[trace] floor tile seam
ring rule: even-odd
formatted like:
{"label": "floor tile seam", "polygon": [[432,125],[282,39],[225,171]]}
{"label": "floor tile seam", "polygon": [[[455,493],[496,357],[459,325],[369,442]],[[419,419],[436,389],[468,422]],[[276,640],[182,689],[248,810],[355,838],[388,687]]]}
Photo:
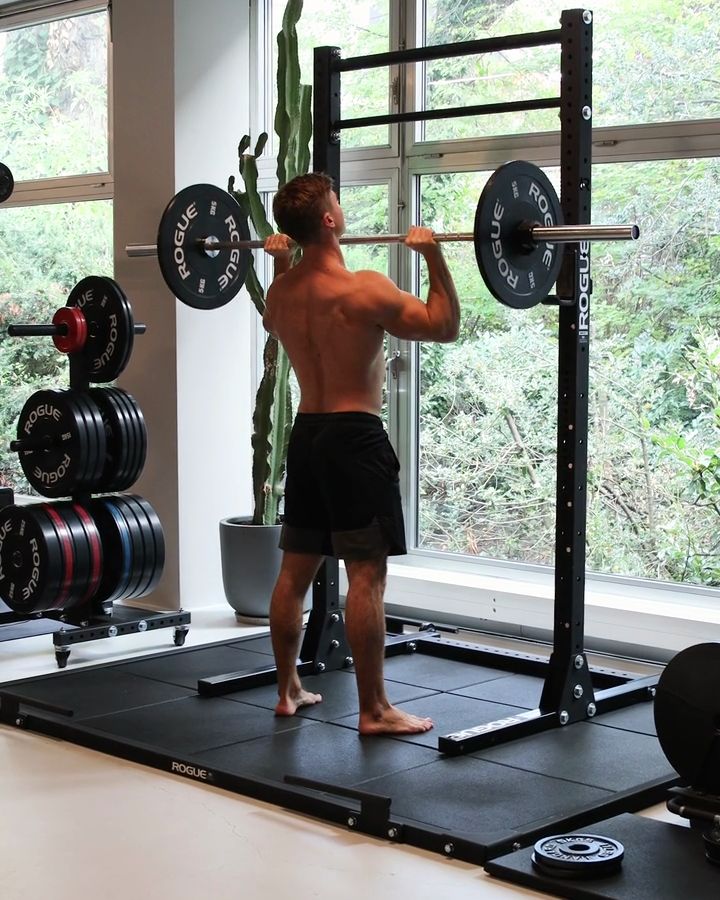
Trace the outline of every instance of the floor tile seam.
{"label": "floor tile seam", "polygon": [[[533,770],[524,769],[517,765],[513,765],[483,758],[474,754],[467,754],[468,758],[472,758],[480,761],[489,763],[529,774],[537,775],[541,777],[576,785],[597,789],[612,793],[623,793],[628,790],[632,790],[632,787],[626,788],[615,788],[579,781],[575,779],[567,778]],[[642,782],[643,785],[651,782]]]}
{"label": "floor tile seam", "polygon": [[196,751],[196,755],[204,753],[213,752],[234,746],[246,746],[261,741],[265,741],[272,738],[297,731],[309,725],[316,725],[325,724],[308,719],[304,719],[302,724],[285,729],[279,732],[272,732],[251,737],[245,740],[236,740],[216,746],[204,748],[202,751]]}
{"label": "floor tile seam", "polygon": [[545,772],[541,772],[530,769],[525,769],[518,765],[514,765],[484,758],[473,753],[465,755],[466,757],[481,762],[499,766],[503,768],[521,772],[531,775],[536,775],[540,777],[569,784],[592,788],[604,791],[610,794],[617,793],[622,789],[615,788],[583,782],[578,780],[549,774]]}
{"label": "floor tile seam", "polygon": [[589,720],[589,724],[628,733],[657,738],[657,733],[653,732],[641,731],[624,726],[615,725],[604,723],[594,719]]}
{"label": "floor tile seam", "polygon": [[[154,707],[158,707],[181,702],[193,699],[200,696],[196,693],[191,693],[187,696],[183,697],[172,698],[154,703],[143,704],[139,706],[122,709],[111,712],[100,713],[89,717],[84,717],[81,721],[86,721],[89,719],[97,719],[105,717],[120,715],[127,712],[131,712],[140,709],[148,709]],[[210,700],[225,700],[225,697],[211,697],[203,699]],[[185,687],[185,690],[192,690],[190,689]]]}

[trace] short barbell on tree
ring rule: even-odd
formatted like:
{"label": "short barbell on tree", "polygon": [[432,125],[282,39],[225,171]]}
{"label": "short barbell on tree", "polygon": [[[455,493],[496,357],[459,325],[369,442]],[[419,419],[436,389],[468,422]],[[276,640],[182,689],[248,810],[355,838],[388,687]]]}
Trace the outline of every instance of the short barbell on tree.
{"label": "short barbell on tree", "polygon": [[[636,240],[640,235],[638,225],[564,225],[559,199],[548,177],[535,165],[522,161],[512,161],[498,168],[489,179],[478,200],[473,232],[435,234],[437,242],[473,242],[479,271],[491,293],[504,304],[514,308],[530,308],[548,298],[558,277],[563,257],[562,246],[568,243]],[[250,239],[246,219],[238,202],[228,193],[213,185],[203,184],[187,187],[176,195],[165,210],[159,226],[157,244],[126,246],[128,257],[157,255],[163,276],[172,293],[184,304],[200,309],[212,309],[225,305],[239,293],[249,270],[251,250],[262,248],[265,242]],[[342,236],[341,245],[404,243],[406,234]]]}
{"label": "short barbell on tree", "polygon": [[6,331],[10,337],[27,337],[50,336],[59,352],[84,357],[90,381],[98,383],[113,381],[120,375],[129,361],[133,346],[134,336],[145,332],[145,325],[135,323],[130,302],[114,279],[102,276],[88,276],[76,284],[69,294],[67,304],[56,311],[51,324],[11,324]]}

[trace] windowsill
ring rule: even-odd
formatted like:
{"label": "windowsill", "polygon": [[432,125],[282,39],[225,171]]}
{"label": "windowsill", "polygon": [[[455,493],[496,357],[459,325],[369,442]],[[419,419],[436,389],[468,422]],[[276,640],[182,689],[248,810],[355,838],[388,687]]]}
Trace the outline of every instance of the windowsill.
{"label": "windowsill", "polygon": [[[507,564],[479,563],[410,554],[406,557],[389,563],[386,596],[386,611],[391,614],[455,625],[532,640],[551,641],[554,617],[554,574],[552,569],[541,567],[512,567]],[[585,618],[585,649],[656,661],[665,661],[684,647],[711,640],[720,640],[720,599],[717,592],[692,586],[686,588],[644,581],[630,582],[604,576],[589,576],[586,583]],[[347,592],[347,580],[342,570],[341,592]]]}

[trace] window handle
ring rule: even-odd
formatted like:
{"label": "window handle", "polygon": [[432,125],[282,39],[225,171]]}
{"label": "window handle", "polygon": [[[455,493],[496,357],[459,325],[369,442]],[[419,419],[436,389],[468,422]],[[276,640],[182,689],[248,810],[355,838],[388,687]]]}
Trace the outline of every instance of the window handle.
{"label": "window handle", "polygon": [[392,353],[386,367],[393,379],[397,381],[401,370],[402,370],[401,353],[398,349],[392,352]]}

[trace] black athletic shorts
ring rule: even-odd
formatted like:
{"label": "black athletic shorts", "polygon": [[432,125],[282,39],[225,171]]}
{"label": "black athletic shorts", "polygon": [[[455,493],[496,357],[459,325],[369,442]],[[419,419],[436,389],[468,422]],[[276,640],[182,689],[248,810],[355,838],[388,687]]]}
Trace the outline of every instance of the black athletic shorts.
{"label": "black athletic shorts", "polygon": [[379,417],[365,412],[340,412],[336,413],[300,413],[296,416],[289,443],[283,524],[279,547],[293,552],[331,556],[343,559],[359,560],[406,553],[404,525],[399,486],[399,463]]}

